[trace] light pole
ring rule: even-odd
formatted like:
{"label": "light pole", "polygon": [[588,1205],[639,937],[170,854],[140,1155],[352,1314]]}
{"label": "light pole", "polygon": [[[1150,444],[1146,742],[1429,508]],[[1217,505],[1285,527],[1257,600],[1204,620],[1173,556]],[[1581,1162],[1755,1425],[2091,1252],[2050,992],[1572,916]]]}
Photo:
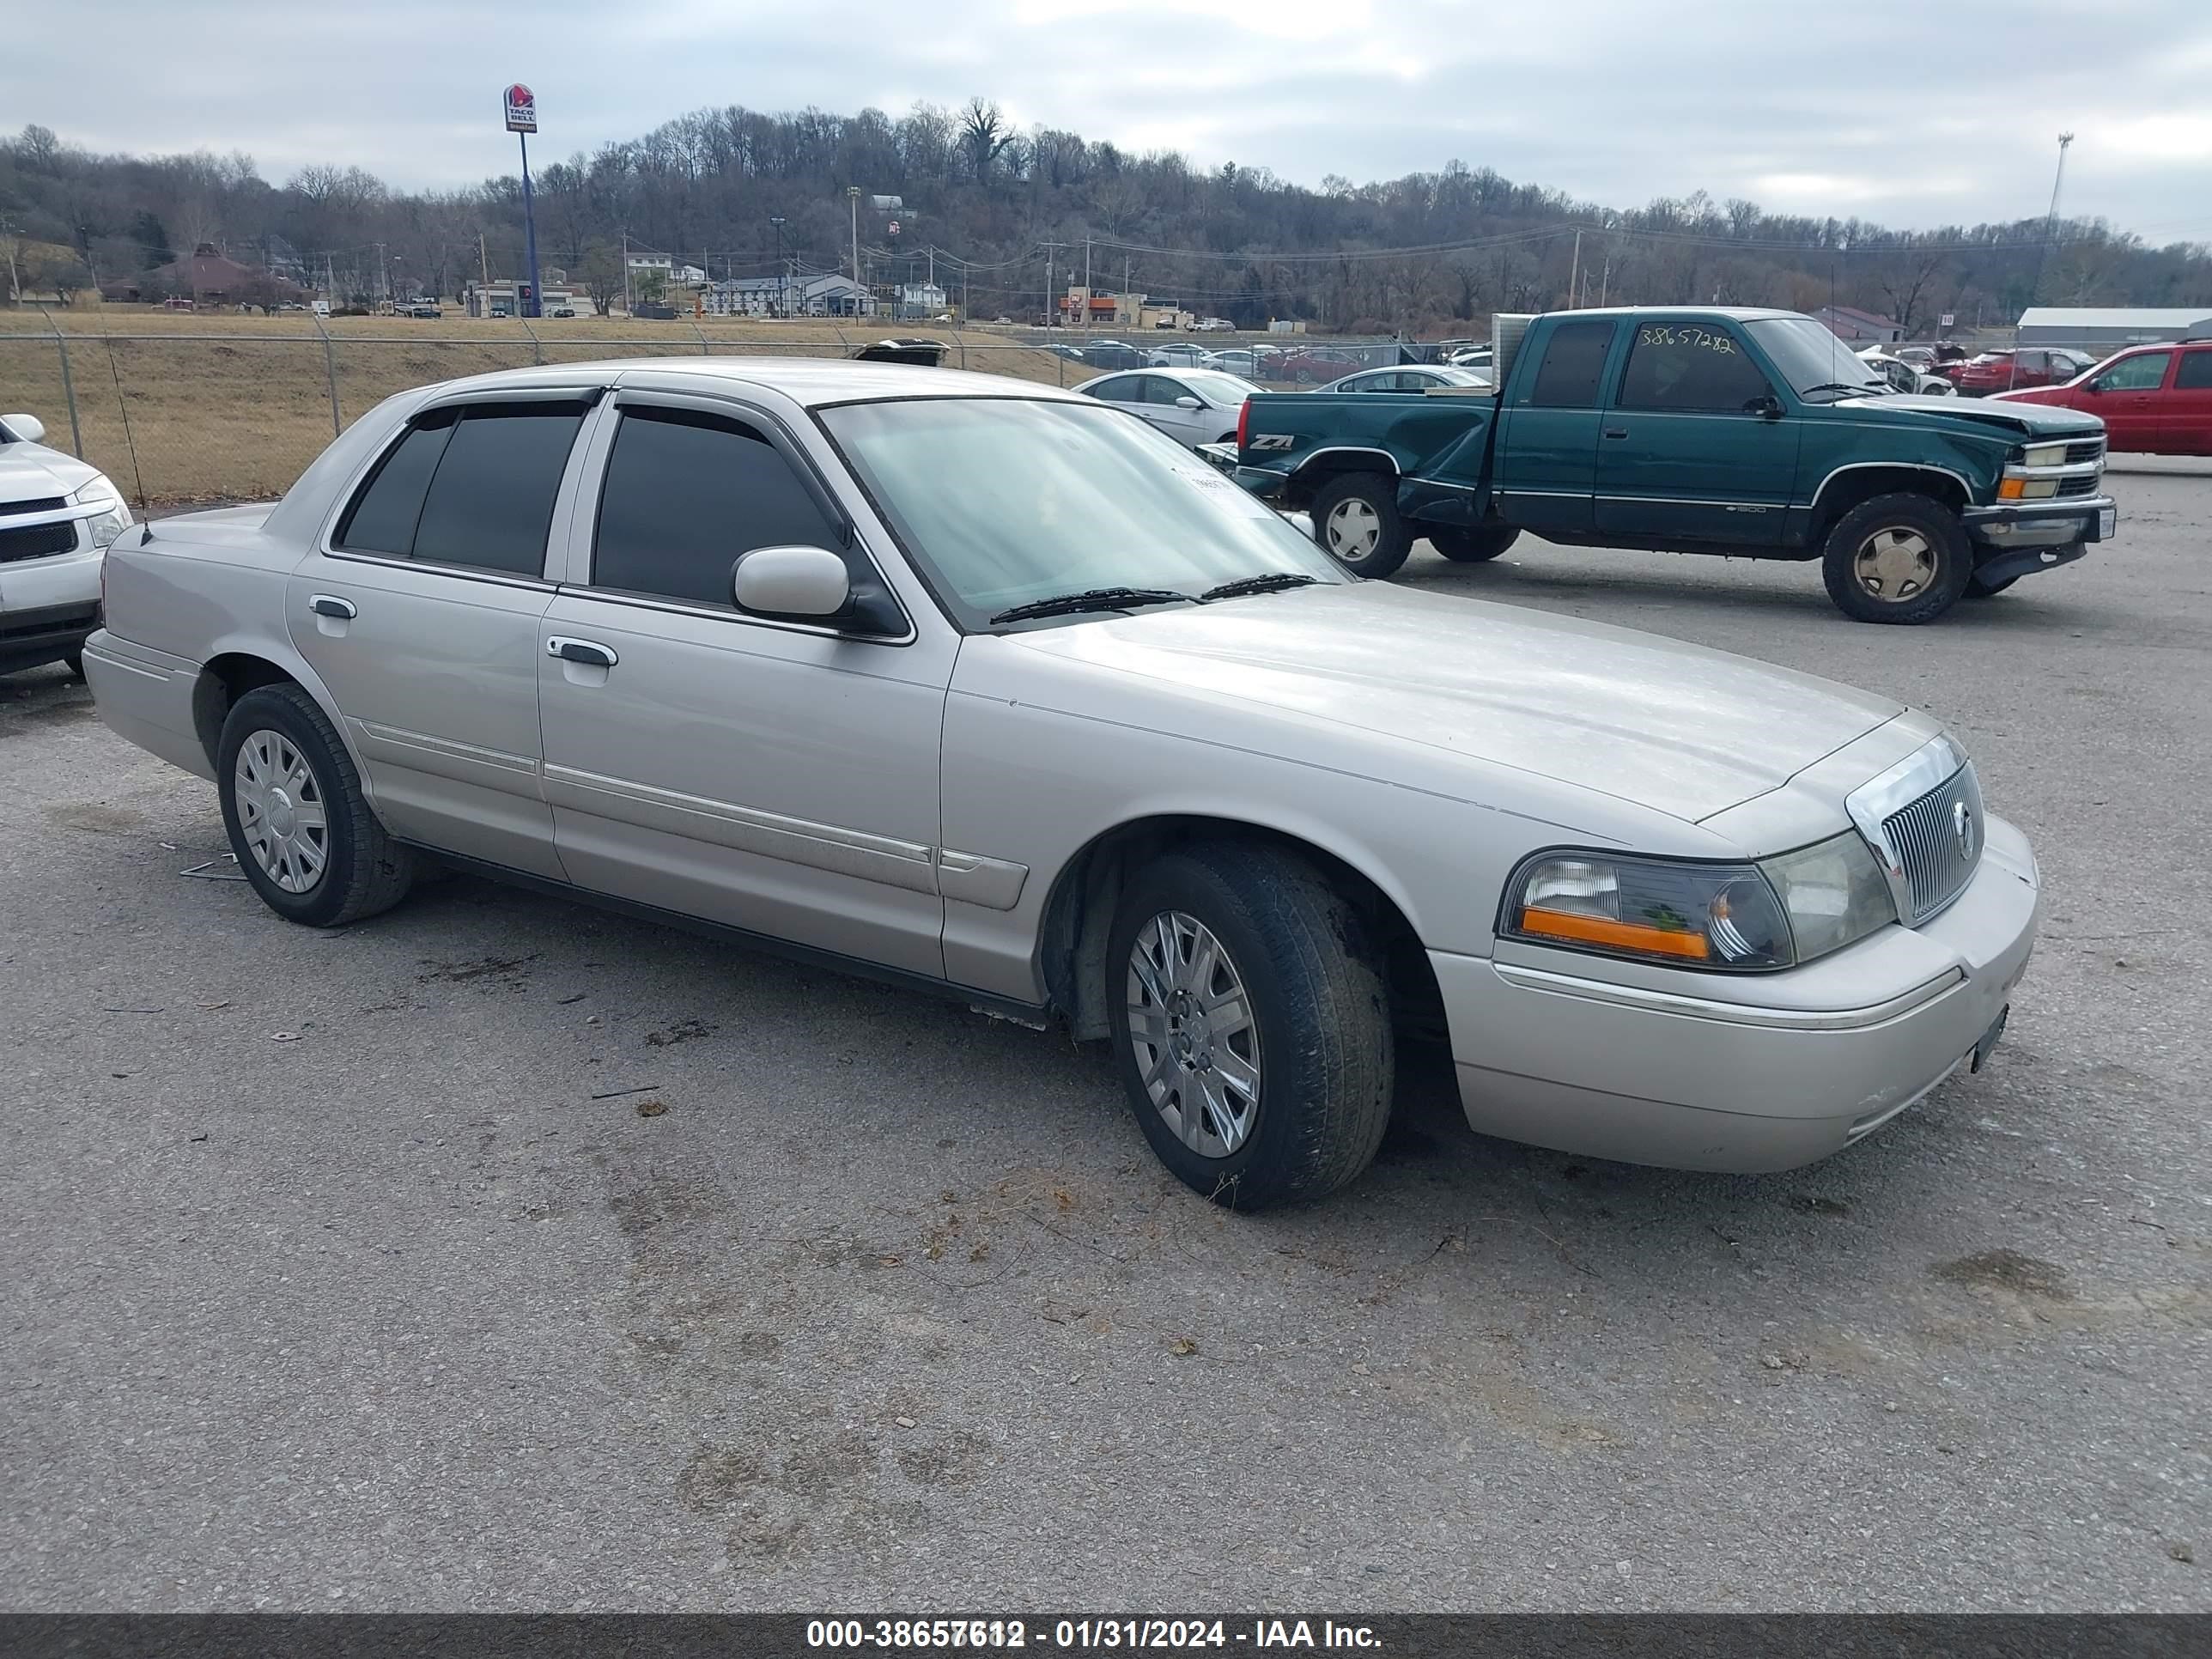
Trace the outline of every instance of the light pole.
{"label": "light pole", "polygon": [[778,315],[787,314],[789,309],[789,276],[785,268],[782,250],[782,228],[787,220],[781,216],[771,216],[769,221],[775,240],[775,259],[779,278]]}
{"label": "light pole", "polygon": [[[2039,298],[2041,283],[2051,247],[2056,240],[2057,216],[2066,156],[2075,135],[2069,131],[2057,135],[2059,151],[2050,206],[2047,215],[2045,240],[2040,250],[2028,302],[2032,308]],[[2016,368],[2017,353],[2010,360]],[[2008,374],[2008,383],[2009,387],[2013,375]]]}
{"label": "light pole", "polygon": [[[853,267],[853,279],[857,288],[864,287],[861,271],[857,237],[857,207],[860,193],[857,185],[850,185],[848,190],[848,202],[851,218],[851,254]],[[854,299],[854,315],[858,314],[858,295]]]}

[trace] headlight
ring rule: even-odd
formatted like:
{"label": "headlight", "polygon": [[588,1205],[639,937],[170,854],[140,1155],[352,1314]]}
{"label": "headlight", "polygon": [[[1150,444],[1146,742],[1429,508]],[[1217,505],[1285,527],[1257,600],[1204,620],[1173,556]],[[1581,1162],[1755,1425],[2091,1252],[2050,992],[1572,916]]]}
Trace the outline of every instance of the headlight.
{"label": "headlight", "polygon": [[1838,950],[1896,919],[1893,901],[1878,864],[1856,831],[1758,863],[1711,864],[1585,853],[1544,853],[1523,864],[1510,884],[1500,928],[1505,935],[1553,946],[1705,970],[1746,971],[1790,967]]}
{"label": "headlight", "polygon": [[73,504],[95,507],[102,509],[86,521],[88,531],[95,547],[106,549],[135,522],[130,509],[111,482],[102,475],[87,484],[69,497]]}
{"label": "headlight", "polygon": [[2027,447],[2024,453],[2023,464],[2033,468],[2065,465],[2068,445],[2063,442]]}

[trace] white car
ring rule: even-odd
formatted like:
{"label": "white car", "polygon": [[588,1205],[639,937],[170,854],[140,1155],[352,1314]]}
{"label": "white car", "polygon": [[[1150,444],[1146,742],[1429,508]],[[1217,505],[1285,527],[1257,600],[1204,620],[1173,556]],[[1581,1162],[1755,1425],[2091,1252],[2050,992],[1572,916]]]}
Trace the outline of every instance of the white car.
{"label": "white car", "polygon": [[1876,349],[1858,352],[1859,359],[1869,369],[1886,381],[1893,391],[1911,395],[1957,396],[1957,389],[1951,381],[1940,375],[1930,373],[1911,362]]}
{"label": "white car", "polygon": [[1234,441],[1238,418],[1246,398],[1261,388],[1235,375],[1216,370],[1200,368],[1171,373],[1157,370],[1122,372],[1083,382],[1074,389],[1084,395],[1122,406],[1192,449],[1211,443]]}
{"label": "white car", "polygon": [[364,413],[275,505],[167,518],[112,549],[106,625],[84,651],[100,715],[114,732],[215,784],[240,871],[274,913],[300,926],[345,926],[399,902],[423,856],[866,973],[1107,1047],[1141,1132],[1180,1180],[1236,1208],[1321,1196],[1358,1175],[1384,1136],[1403,1043],[1447,1042],[1474,1127],[1567,1151],[1714,1170],[1778,1170],[1840,1152],[1990,1054],[2034,940],[2040,883],[2026,838],[1984,809],[1973,766],[1940,723],[1893,700],[1705,648],[1577,619],[1357,579],[1206,462],[1095,400],[1003,378],[888,364],[719,356],[550,365],[418,387]]}
{"label": "white car", "polygon": [[1208,317],[1198,320],[1194,325],[1194,331],[1233,331],[1236,325],[1231,319],[1217,317]]}
{"label": "white car", "polygon": [[45,424],[33,415],[16,413],[0,416],[0,673],[61,661],[82,678],[81,647],[100,622],[103,550],[134,521],[130,509],[109,478],[98,469],[43,443]]}
{"label": "white car", "polygon": [[1178,343],[1152,349],[1146,360],[1150,367],[1187,368],[1215,367],[1215,355],[1204,348],[1188,343]]}

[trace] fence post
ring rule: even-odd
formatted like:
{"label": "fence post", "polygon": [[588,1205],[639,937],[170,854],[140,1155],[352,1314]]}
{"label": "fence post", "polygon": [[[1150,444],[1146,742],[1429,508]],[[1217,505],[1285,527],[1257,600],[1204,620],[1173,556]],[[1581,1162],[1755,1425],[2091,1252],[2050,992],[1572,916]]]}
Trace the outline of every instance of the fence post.
{"label": "fence post", "polygon": [[542,342],[530,325],[526,318],[518,315],[516,319],[529,336],[532,343],[535,365],[543,367],[544,361]]}
{"label": "fence post", "polygon": [[707,337],[700,328],[695,318],[687,317],[686,320],[700,340],[702,355],[712,355]]}
{"label": "fence post", "polygon": [[50,313],[41,307],[41,312],[57,339],[64,391],[70,424],[73,453],[82,460],[84,453],[66,338]]}
{"label": "fence post", "polygon": [[332,341],[319,314],[310,310],[309,316],[321,337],[325,356],[326,380],[330,402],[334,438],[342,434],[342,419]]}

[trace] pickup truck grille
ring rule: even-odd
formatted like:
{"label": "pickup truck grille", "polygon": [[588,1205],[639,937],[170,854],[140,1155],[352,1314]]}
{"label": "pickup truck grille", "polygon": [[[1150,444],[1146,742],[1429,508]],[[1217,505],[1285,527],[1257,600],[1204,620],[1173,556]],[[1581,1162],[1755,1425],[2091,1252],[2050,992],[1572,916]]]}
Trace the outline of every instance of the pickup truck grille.
{"label": "pickup truck grille", "polygon": [[1883,823],[1885,836],[1900,864],[1909,886],[1911,913],[1905,920],[1909,925],[1917,925],[1946,907],[1966,884],[1978,866],[1985,838],[1982,804],[1973,769],[1967,764],[1943,783],[1897,811]]}
{"label": "pickup truck grille", "polygon": [[2102,437],[2070,442],[2067,447],[2065,459],[2067,465],[2078,465],[2102,460],[2106,453],[2106,441]]}
{"label": "pickup truck grille", "polygon": [[55,523],[0,529],[0,563],[16,562],[72,551],[76,548],[78,526],[75,520]]}
{"label": "pickup truck grille", "polygon": [[2094,495],[2100,486],[2100,477],[2095,474],[2059,479],[2057,493],[2057,497],[2084,496]]}

